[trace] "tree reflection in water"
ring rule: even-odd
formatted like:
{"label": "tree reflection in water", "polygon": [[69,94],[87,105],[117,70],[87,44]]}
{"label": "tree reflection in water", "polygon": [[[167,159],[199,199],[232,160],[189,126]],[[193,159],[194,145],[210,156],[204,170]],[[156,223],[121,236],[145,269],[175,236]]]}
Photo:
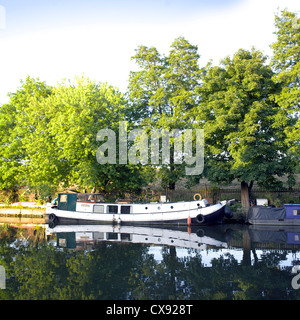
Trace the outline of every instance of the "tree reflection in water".
{"label": "tree reflection in water", "polygon": [[[162,259],[158,260],[149,252],[150,245],[131,243],[124,243],[101,241],[90,250],[79,250],[55,247],[49,242],[23,236],[15,232],[12,227],[5,227],[6,235],[1,225],[0,235],[4,234],[0,239],[0,263],[6,270],[6,290],[0,290],[0,299],[114,299],[123,299],[127,300],[138,299],[217,299],[300,299],[299,290],[294,290],[291,285],[291,281],[294,276],[291,272],[293,264],[300,264],[298,261],[292,261],[289,266],[281,267],[281,263],[286,260],[290,249],[264,249],[258,258],[257,250],[249,238],[247,230],[235,230],[233,236],[237,239],[242,239],[242,248],[231,248],[217,257],[212,256],[209,268],[202,258],[203,251],[196,249],[186,249],[186,256],[177,256],[177,247],[167,246],[160,246]],[[243,250],[243,256],[241,262],[234,256],[237,251]],[[218,252],[223,249],[217,248],[208,248],[206,254]]]}

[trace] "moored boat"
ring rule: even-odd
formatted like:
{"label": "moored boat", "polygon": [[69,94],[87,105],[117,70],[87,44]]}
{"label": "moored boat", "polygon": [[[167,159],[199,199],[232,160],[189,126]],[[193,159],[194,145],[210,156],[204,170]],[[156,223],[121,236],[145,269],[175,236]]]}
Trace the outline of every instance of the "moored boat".
{"label": "moored boat", "polygon": [[300,204],[283,204],[283,206],[279,208],[276,208],[268,206],[254,206],[249,209],[248,215],[247,219],[250,224],[259,225],[266,225],[289,226],[300,226]]}
{"label": "moored boat", "polygon": [[57,205],[47,205],[46,213],[51,224],[57,221],[74,220],[100,223],[125,224],[136,224],[140,225],[159,224],[188,225],[217,224],[223,221],[225,214],[230,217],[231,213],[227,210],[225,210],[227,201],[223,201],[209,206],[207,199],[190,201],[150,203],[134,203],[122,202],[112,203],[104,202],[104,198],[102,194],[75,193],[58,193]]}

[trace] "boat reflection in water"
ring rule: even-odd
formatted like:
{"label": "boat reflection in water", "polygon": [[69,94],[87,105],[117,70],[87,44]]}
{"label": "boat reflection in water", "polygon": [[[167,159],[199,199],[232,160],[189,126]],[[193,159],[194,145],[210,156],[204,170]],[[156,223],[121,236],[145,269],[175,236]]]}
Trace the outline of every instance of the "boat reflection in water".
{"label": "boat reflection in water", "polygon": [[[241,299],[248,300],[300,300],[300,294],[300,245],[300,229],[289,226],[267,226],[228,224],[214,226],[176,227],[153,227],[123,225],[73,224],[59,224],[51,228],[46,225],[47,243],[39,244],[27,242],[18,247],[14,237],[0,243],[9,263],[11,276],[7,279],[6,286],[10,291],[0,290],[0,298],[33,299],[90,299],[113,300],[218,300],[222,299],[231,300]],[[29,233],[14,232],[9,228],[9,235],[28,235]]]}
{"label": "boat reflection in water", "polygon": [[248,229],[249,236],[252,243],[270,243],[277,244],[296,245],[300,245],[300,226],[281,226],[255,225],[251,225]]}
{"label": "boat reflection in water", "polygon": [[[300,226],[287,226],[283,227],[275,226],[233,225],[197,226],[191,227],[177,226],[152,227],[123,225],[83,224],[58,224],[54,226],[46,225],[46,231],[47,235],[56,234],[58,247],[74,248],[81,249],[79,248],[93,247],[103,241],[123,243],[137,243],[151,245],[161,245],[204,250],[214,247],[217,248],[236,248],[251,249],[258,248],[262,249],[277,248],[279,244],[291,249],[300,249]],[[239,242],[234,238],[242,232],[242,238]]]}
{"label": "boat reflection in water", "polygon": [[77,248],[81,248],[88,244],[93,246],[102,241],[129,243],[136,243],[152,245],[163,245],[195,249],[206,250],[208,246],[222,248],[227,248],[227,242],[230,236],[230,230],[221,226],[212,228],[206,227],[176,227],[160,228],[133,226],[94,225],[59,225],[52,228],[47,227],[47,234],[57,234],[57,247]]}

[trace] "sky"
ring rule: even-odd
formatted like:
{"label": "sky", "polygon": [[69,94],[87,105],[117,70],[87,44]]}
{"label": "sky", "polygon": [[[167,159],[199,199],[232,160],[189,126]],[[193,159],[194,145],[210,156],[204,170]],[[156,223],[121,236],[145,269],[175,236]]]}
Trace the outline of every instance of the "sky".
{"label": "sky", "polygon": [[25,80],[28,75],[46,82],[49,85],[56,85],[64,79],[74,80],[76,76],[85,76],[97,82],[106,82],[126,92],[130,72],[138,69],[131,59],[139,45],[155,46],[161,54],[168,54],[171,45],[176,38],[182,36],[193,45],[197,45],[200,56],[199,65],[204,67],[210,59],[216,65],[227,56],[232,56],[239,48],[250,49],[253,45],[270,57],[272,52],[269,46],[276,40],[274,21],[275,14],[286,8],[300,15],[300,0],[38,0],[0,0],[0,105],[8,101],[7,93],[16,91],[20,86],[20,80]]}

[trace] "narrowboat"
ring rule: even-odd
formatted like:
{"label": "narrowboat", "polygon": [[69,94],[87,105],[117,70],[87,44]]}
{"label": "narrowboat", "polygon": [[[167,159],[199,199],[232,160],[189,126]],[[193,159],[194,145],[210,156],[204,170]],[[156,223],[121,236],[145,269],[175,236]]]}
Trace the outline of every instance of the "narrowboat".
{"label": "narrowboat", "polygon": [[276,208],[268,206],[254,206],[249,209],[248,215],[247,219],[250,224],[257,225],[266,225],[289,226],[300,226],[300,204],[283,204],[283,206],[279,208]]}
{"label": "narrowboat", "polygon": [[232,214],[226,206],[227,201],[223,201],[212,205],[209,205],[206,199],[202,199],[196,195],[193,201],[145,203],[130,203],[126,201],[119,201],[115,203],[111,203],[105,202],[102,194],[76,193],[59,193],[56,203],[53,205],[47,204],[46,212],[50,224],[59,221],[72,220],[110,224],[132,224],[147,225],[151,224],[196,225],[221,223],[225,215],[230,218]]}

